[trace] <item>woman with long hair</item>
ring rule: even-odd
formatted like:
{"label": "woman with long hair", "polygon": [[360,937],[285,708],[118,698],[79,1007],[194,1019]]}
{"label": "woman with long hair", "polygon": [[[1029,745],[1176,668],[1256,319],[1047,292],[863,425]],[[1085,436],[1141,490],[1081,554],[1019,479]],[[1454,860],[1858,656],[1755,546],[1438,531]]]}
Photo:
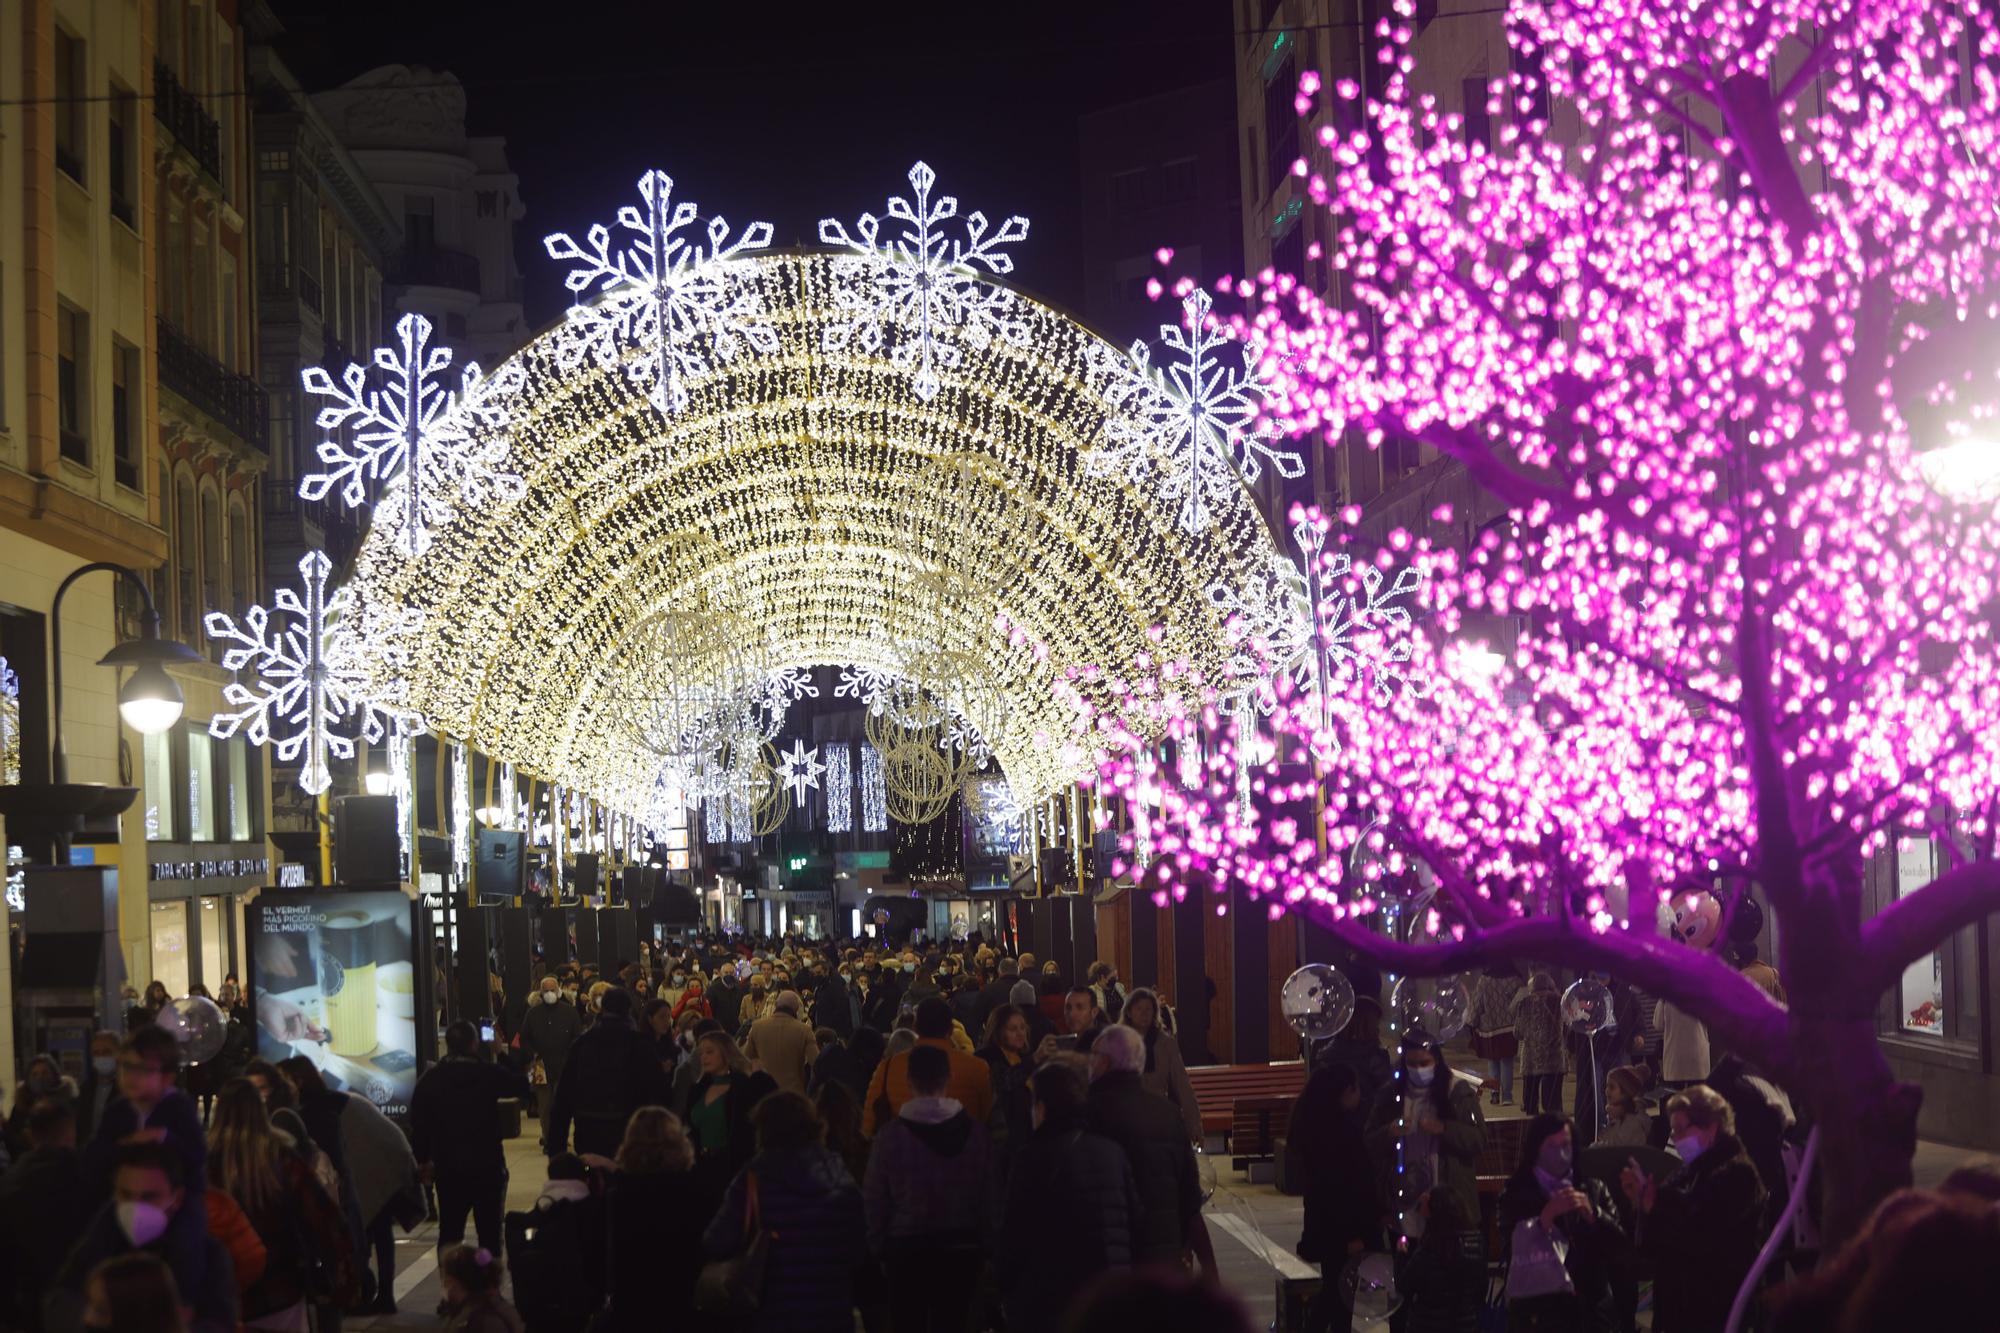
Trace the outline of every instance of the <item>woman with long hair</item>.
{"label": "woman with long hair", "polygon": [[693,1172],[696,1152],[679,1117],[661,1106],[642,1106],[633,1112],[615,1158],[616,1166],[604,1195],[607,1248],[608,1327],[616,1331],[657,1328],[660,1310],[688,1310],[701,1266],[700,1243],[714,1201],[704,1194]]}
{"label": "woman with long hair", "polygon": [[1362,1091],[1354,1067],[1329,1061],[1316,1067],[1295,1103],[1289,1124],[1287,1145],[1298,1164],[1304,1199],[1303,1228],[1296,1250],[1303,1260],[1321,1265],[1324,1281],[1305,1324],[1308,1330],[1331,1329],[1333,1311],[1345,1308],[1335,1278],[1352,1255],[1383,1249],[1381,1220],[1384,1210],[1375,1171],[1362,1138]]}
{"label": "woman with long hair", "polygon": [[1615,1327],[1611,1277],[1629,1248],[1610,1191],[1602,1180],[1575,1175],[1576,1139],[1572,1120],[1558,1113],[1541,1113],[1529,1120],[1515,1172],[1509,1177],[1499,1200],[1499,1235],[1512,1254],[1507,1297],[1509,1333],[1608,1333]]}
{"label": "woman with long hair", "polygon": [[1166,1097],[1178,1109],[1191,1140],[1198,1143],[1202,1140],[1201,1113],[1176,1039],[1163,1029],[1159,1020],[1160,1006],[1156,991],[1139,986],[1125,996],[1120,1021],[1141,1033],[1145,1050],[1142,1084],[1148,1090]]}
{"label": "woman with long hair", "polygon": [[208,1182],[237,1200],[268,1252],[264,1272],[243,1294],[243,1322],[248,1328],[303,1331],[306,1327],[306,1304],[316,1292],[334,1297],[344,1306],[359,1292],[348,1229],[337,1203],[328,1197],[295,1150],[290,1135],[273,1128],[256,1085],[249,1078],[233,1078],[219,1088],[208,1134]]}
{"label": "woman with long hair", "polygon": [[132,1251],[104,1261],[91,1271],[85,1288],[84,1328],[114,1330],[118,1333],[184,1333],[186,1327],[174,1276],[164,1261],[148,1251]]}
{"label": "woman with long hair", "polygon": [[753,1234],[761,1230],[768,1239],[769,1251],[762,1298],[750,1326],[757,1333],[850,1333],[853,1326],[853,1271],[866,1255],[865,1215],[860,1190],[837,1153],[825,1146],[824,1125],[810,1101],[795,1092],[773,1092],[758,1105],[752,1116],[757,1152],[732,1181],[703,1239],[708,1257],[723,1260],[742,1252]]}
{"label": "woman with long hair", "polygon": [[1486,1135],[1475,1082],[1456,1078],[1448,1063],[1441,1043],[1425,1029],[1414,1027],[1405,1030],[1390,1081],[1376,1093],[1364,1131],[1385,1201],[1405,1236],[1419,1237],[1425,1221],[1415,1206],[1419,1197],[1428,1190],[1445,1190],[1457,1195],[1463,1216],[1478,1216],[1476,1159]]}
{"label": "woman with long hair", "polygon": [[994,1136],[993,1151],[1002,1181],[1011,1148],[1024,1141],[1032,1128],[1032,1094],[1028,1083],[1034,1068],[1029,1052],[1031,1030],[1028,1015],[1012,1003],[997,1005],[987,1017],[982,1043],[976,1052],[991,1068],[995,1113],[989,1125]]}
{"label": "woman with long hair", "polygon": [[723,1185],[756,1151],[749,1116],[755,1105],[777,1087],[769,1075],[754,1071],[731,1035],[718,1030],[705,1033],[697,1043],[695,1055],[700,1073],[689,1093],[687,1124],[703,1177],[718,1195]]}

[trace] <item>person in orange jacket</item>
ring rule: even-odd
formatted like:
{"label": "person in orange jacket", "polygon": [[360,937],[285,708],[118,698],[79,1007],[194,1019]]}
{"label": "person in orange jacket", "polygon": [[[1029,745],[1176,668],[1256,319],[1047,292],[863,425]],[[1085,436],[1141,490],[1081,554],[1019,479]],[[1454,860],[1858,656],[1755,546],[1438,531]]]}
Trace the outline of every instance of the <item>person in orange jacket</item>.
{"label": "person in orange jacket", "polygon": [[[918,1004],[915,1015],[916,1046],[932,1046],[946,1051],[952,1068],[945,1095],[959,1101],[975,1122],[985,1124],[991,1111],[993,1098],[991,1070],[984,1060],[959,1048],[953,1041],[954,1020],[948,1002],[941,996],[930,996]],[[878,1063],[871,1080],[864,1104],[863,1132],[872,1137],[876,1130],[898,1114],[903,1103],[913,1095],[907,1075],[908,1051]]]}

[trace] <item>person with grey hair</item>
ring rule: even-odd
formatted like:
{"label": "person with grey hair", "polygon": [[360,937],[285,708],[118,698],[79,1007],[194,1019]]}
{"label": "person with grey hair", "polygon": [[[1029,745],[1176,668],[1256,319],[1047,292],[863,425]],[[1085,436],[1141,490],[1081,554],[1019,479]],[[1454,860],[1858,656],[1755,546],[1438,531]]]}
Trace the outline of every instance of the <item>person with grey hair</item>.
{"label": "person with grey hair", "polygon": [[1213,1251],[1201,1214],[1202,1196],[1194,1150],[1178,1111],[1168,1099],[1146,1089],[1141,1078],[1146,1058],[1143,1038],[1135,1029],[1120,1024],[1101,1029],[1088,1054],[1091,1081],[1086,1103],[1089,1129],[1119,1144],[1130,1163],[1142,1206],[1133,1237],[1136,1262],[1178,1268],[1191,1249],[1209,1276],[1217,1272]]}
{"label": "person with grey hair", "polygon": [[1023,979],[1015,982],[1009,990],[1008,1002],[1020,1009],[1029,1022],[1029,1051],[1038,1050],[1042,1040],[1053,1032],[1053,1028],[1048,1019],[1040,1011],[1038,990],[1033,982]]}
{"label": "person with grey hair", "polygon": [[753,1023],[743,1049],[746,1056],[757,1063],[776,1083],[780,1090],[805,1093],[809,1072],[818,1055],[818,1044],[813,1031],[803,1020],[803,999],[797,991],[787,989],[777,994],[770,1013]]}

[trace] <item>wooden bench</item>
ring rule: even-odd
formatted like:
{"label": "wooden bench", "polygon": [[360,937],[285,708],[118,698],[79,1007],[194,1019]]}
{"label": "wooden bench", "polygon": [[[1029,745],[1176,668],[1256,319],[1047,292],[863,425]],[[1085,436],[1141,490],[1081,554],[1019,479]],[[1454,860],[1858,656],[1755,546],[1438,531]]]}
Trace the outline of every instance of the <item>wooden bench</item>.
{"label": "wooden bench", "polygon": [[[1271,1114],[1269,1130],[1264,1134],[1262,1151],[1268,1154],[1270,1140],[1283,1132],[1290,1102],[1301,1093],[1305,1080],[1305,1068],[1300,1060],[1270,1064],[1192,1066],[1187,1072],[1197,1100],[1205,1136],[1238,1133],[1238,1103],[1283,1099],[1287,1104],[1282,1114]],[[1263,1112],[1253,1110],[1250,1115],[1255,1123]]]}
{"label": "wooden bench", "polygon": [[1230,1151],[1236,1167],[1241,1170],[1251,1161],[1269,1160],[1274,1156],[1276,1144],[1286,1130],[1297,1098],[1292,1096],[1237,1097],[1232,1104],[1230,1135]]}

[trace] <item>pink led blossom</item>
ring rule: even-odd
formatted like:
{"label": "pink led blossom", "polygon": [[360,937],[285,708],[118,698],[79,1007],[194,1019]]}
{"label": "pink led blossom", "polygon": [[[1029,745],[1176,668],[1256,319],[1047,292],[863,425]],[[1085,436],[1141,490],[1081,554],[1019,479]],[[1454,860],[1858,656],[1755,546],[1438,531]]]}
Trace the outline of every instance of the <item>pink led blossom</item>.
{"label": "pink led blossom", "polygon": [[[1378,31],[1379,80],[1300,83],[1308,175],[1335,299],[1271,271],[1221,288],[1242,302],[1231,326],[1261,349],[1289,432],[1351,449],[1413,439],[1460,466],[1497,502],[1477,531],[1440,506],[1424,530],[1374,535],[1356,505],[1326,535],[1354,564],[1425,572],[1405,667],[1437,688],[1386,708],[1368,682],[1272,678],[1273,712],[1250,723],[1213,706],[1225,684],[1161,662],[1119,676],[1120,708],[1085,723],[1103,783],[1132,809],[1130,852],[1162,893],[1250,897],[1310,912],[1352,949],[1398,972],[1439,974],[1518,956],[1606,968],[1705,1019],[1716,1038],[1792,1088],[1824,1125],[1829,1230],[1841,1233],[1907,1174],[1918,1093],[1893,1080],[1875,1042],[1877,1003],[1908,963],[2000,906],[1993,805],[2000,799],[2000,675],[1993,641],[2000,545],[1993,504],[1955,503],[1927,487],[1917,454],[2000,405],[2000,186],[1996,27],[1988,3],[1520,0],[1507,15],[1512,65],[1487,96],[1496,149],[1418,92],[1406,1]],[[1669,893],[1715,891],[1728,911],[1752,886],[1777,918],[1787,1009],[1724,963],[1660,936],[1653,904]],[[1871,857],[1907,837],[1937,839],[1945,868],[1935,883],[1863,919]],[[1441,920],[1423,941],[1392,938],[1376,920],[1419,887],[1434,887]],[[1501,650],[1497,670],[1471,671],[1454,645],[1475,639]],[[1333,594],[1324,590],[1309,622],[1324,638]]]}

